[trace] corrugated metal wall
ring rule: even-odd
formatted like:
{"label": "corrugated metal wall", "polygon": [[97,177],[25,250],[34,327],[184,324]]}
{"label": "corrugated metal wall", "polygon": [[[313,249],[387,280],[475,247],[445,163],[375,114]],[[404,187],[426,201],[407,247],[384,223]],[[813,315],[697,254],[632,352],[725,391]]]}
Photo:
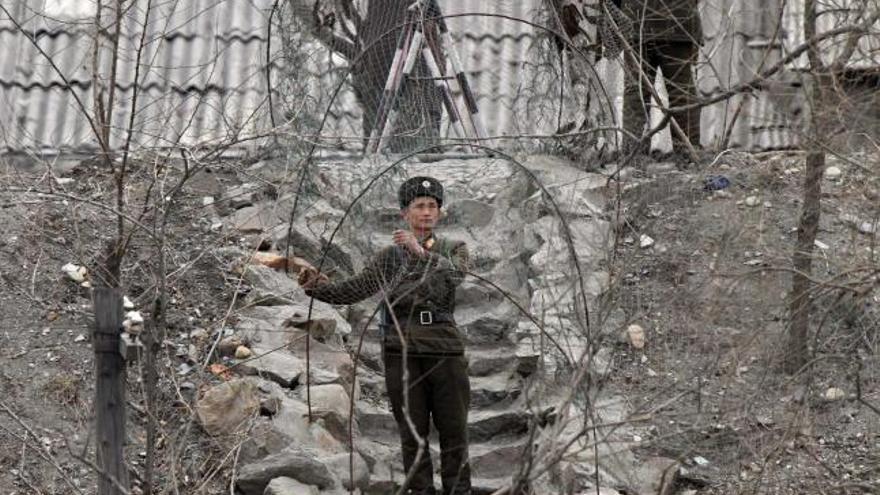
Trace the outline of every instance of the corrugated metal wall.
{"label": "corrugated metal wall", "polygon": [[[139,146],[200,145],[226,139],[232,135],[258,135],[270,127],[265,67],[272,63],[273,87],[281,86],[281,42],[275,35],[267,58],[267,23],[273,0],[193,0],[155,4],[146,29],[146,43],[138,82],[134,80],[136,50],[143,27],[145,0],[137,0],[127,15],[122,37],[111,145],[118,148],[124,140],[135,87],[139,88],[134,141]],[[0,12],[0,140],[0,145],[10,149],[79,149],[98,145],[74,97],[91,113],[94,92],[108,82],[92,80],[92,3],[37,0],[14,0],[3,4],[25,29],[20,31]],[[445,14],[483,13],[496,15],[455,17],[449,20],[458,52],[473,84],[489,135],[544,134],[556,131],[559,107],[572,104],[560,96],[553,63],[547,56],[546,39],[525,21],[535,21],[541,0],[462,0],[444,3]],[[705,39],[698,71],[699,91],[707,96],[753,78],[760,69],[774,64],[788,50],[802,42],[802,2],[788,1],[779,27],[781,0],[700,0]],[[704,145],[715,145],[728,138],[730,146],[754,149],[788,148],[798,144],[791,117],[798,113],[796,81],[791,72],[773,78],[765,88],[706,108],[702,115]],[[351,91],[344,91],[333,108],[323,136],[358,136],[361,128],[358,106]],[[316,49],[315,54],[300,70],[308,73],[310,92],[328,91],[337,61]],[[607,61],[597,65],[619,116],[621,100],[620,68]],[[876,66],[878,36],[863,41],[852,67]],[[819,17],[828,28],[846,19],[846,9]],[[55,61],[66,82],[38,51],[31,39]],[[771,43],[778,28],[783,44]],[[102,51],[103,68],[110,58]],[[262,143],[259,139],[247,142],[248,146]]]}
{"label": "corrugated metal wall", "polygon": [[[190,145],[217,140],[236,132],[253,133],[266,126],[265,81],[262,75],[266,62],[263,38],[270,1],[233,2],[210,0],[190,0],[158,4],[151,10],[138,80],[134,80],[136,56],[144,21],[143,2],[136,2],[126,16],[120,42],[111,146],[117,149],[124,140],[136,86],[139,90],[134,122],[134,140],[137,145],[166,146],[179,142]],[[93,46],[92,19],[63,17],[57,20],[43,15],[45,4],[38,1],[16,2],[17,19],[25,28],[26,36],[14,27],[9,19],[0,19],[0,105],[6,117],[0,124],[0,135],[8,148],[68,148],[97,147],[97,141],[74,96],[78,97],[89,112],[93,112],[94,94],[99,87],[109,90],[109,81],[92,80]],[[104,37],[105,49],[100,52],[102,72],[109,73],[109,41]],[[58,70],[41,54],[40,49],[53,59]]]}

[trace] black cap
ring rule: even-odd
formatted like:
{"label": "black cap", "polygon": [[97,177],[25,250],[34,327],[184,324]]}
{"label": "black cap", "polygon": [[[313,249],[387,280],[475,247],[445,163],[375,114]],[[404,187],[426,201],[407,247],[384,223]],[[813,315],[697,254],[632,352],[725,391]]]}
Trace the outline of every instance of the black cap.
{"label": "black cap", "polygon": [[437,201],[438,206],[442,206],[443,202],[444,193],[442,185],[434,178],[422,176],[417,176],[409,179],[400,186],[398,193],[398,198],[401,210],[405,208],[414,200],[419,197],[429,197],[433,198]]}

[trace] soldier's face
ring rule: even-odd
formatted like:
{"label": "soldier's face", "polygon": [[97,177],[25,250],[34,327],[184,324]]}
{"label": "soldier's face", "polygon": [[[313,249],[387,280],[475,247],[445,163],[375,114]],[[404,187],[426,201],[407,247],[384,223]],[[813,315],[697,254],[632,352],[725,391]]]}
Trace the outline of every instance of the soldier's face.
{"label": "soldier's face", "polygon": [[404,219],[409,225],[412,230],[419,231],[432,230],[439,218],[440,213],[440,209],[436,200],[430,197],[418,197],[410,203],[410,205],[401,212]]}

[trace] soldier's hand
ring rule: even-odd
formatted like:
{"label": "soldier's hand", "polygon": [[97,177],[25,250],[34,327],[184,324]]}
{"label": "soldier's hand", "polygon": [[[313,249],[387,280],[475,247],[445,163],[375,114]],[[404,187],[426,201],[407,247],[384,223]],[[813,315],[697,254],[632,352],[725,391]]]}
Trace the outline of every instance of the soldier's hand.
{"label": "soldier's hand", "polygon": [[415,235],[411,232],[407,230],[395,230],[392,236],[393,241],[395,245],[403,247],[413,254],[420,255],[424,254],[424,251]]}
{"label": "soldier's hand", "polygon": [[312,267],[308,267],[301,270],[298,275],[298,282],[301,287],[308,289],[314,288],[322,284],[329,282],[329,278]]}

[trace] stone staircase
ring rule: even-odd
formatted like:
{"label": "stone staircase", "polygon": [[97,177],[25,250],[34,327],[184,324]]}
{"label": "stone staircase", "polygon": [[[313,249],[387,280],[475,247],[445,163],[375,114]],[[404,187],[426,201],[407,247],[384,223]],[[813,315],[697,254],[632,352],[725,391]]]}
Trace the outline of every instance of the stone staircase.
{"label": "stone staircase", "polygon": [[[522,458],[529,429],[530,415],[523,405],[523,391],[530,383],[532,377],[519,372],[524,358],[517,358],[515,344],[504,335],[500,339],[492,338],[487,342],[471,343],[468,352],[471,393],[471,407],[469,417],[470,456],[475,493],[490,493],[508,484],[514,468]],[[358,444],[373,469],[368,493],[388,493],[404,476],[400,458],[397,426],[387,405],[382,404],[372,408],[362,408],[358,415],[360,435]],[[435,483],[439,488],[439,441],[433,428],[428,440],[435,469]]]}

